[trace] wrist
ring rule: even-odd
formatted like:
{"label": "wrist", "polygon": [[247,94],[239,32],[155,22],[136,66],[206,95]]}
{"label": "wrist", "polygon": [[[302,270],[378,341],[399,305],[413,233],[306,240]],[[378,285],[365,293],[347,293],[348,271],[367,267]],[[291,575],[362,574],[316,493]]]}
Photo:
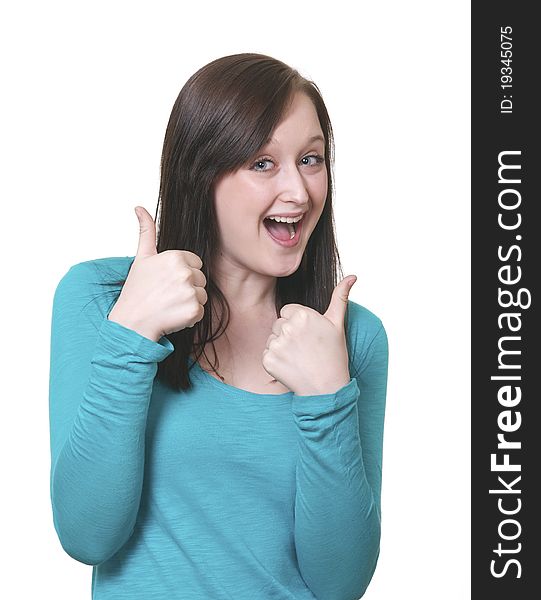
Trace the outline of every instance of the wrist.
{"label": "wrist", "polygon": [[121,313],[113,308],[107,317],[107,319],[121,325],[126,328],[134,331],[140,335],[149,339],[152,341],[157,342],[162,336],[141,323],[137,320],[121,314]]}
{"label": "wrist", "polygon": [[301,388],[293,390],[295,395],[304,396],[312,396],[334,394],[350,383],[351,379],[348,373],[347,376],[327,382],[310,386],[304,386]]}

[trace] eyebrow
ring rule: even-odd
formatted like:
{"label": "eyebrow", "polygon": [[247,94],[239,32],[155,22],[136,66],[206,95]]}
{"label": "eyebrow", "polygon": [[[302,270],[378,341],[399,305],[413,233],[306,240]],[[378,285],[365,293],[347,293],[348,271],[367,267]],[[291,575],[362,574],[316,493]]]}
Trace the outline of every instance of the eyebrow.
{"label": "eyebrow", "polygon": [[[325,143],[325,141],[324,137],[319,134],[311,137],[307,140],[307,144],[317,141],[321,141]],[[276,143],[276,140],[275,140],[271,138],[267,139],[266,144],[272,144]]]}

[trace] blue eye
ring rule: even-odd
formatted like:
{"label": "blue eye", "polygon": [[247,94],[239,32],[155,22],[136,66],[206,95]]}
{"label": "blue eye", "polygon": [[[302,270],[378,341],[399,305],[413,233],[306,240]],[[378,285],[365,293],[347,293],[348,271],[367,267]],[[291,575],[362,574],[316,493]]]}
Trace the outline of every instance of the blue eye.
{"label": "blue eye", "polygon": [[269,159],[265,158],[260,158],[254,162],[251,168],[252,169],[255,171],[262,171],[267,169],[257,169],[256,166],[260,165],[260,164],[268,162],[273,162]]}
{"label": "blue eye", "polygon": [[[263,168],[255,168],[259,165],[269,162],[274,162],[269,158],[263,157],[256,160],[249,169],[259,172],[264,172],[268,170]],[[301,161],[312,158],[316,160],[310,164],[302,163],[306,166],[315,166],[320,163],[324,162],[324,157],[320,155],[309,155],[302,158]]]}
{"label": "blue eye", "polygon": [[315,163],[313,163],[309,166],[314,166],[323,162],[324,160],[324,158],[322,156],[318,155],[309,155],[300,160],[310,159],[308,158],[313,158],[315,159]]}

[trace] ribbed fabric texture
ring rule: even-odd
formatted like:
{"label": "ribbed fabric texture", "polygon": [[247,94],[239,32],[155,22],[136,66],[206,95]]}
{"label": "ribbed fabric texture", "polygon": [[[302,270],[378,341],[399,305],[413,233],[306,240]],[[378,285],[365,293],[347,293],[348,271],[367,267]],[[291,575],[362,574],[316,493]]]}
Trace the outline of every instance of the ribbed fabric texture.
{"label": "ribbed fabric texture", "polygon": [[157,365],[175,349],[166,336],[155,342],[106,318],[120,290],[102,284],[109,280],[126,277],[134,256],[84,261],[71,267],[58,284],[53,299],[49,391],[51,462],[50,490],[54,525],[63,549],[76,560],[92,566],[92,596],[93,600],[355,600],[363,595],[375,569],[379,553],[382,452],[388,357],[387,337],[381,322],[371,311],[349,300],[347,332],[351,381],[333,394],[311,396],[256,394],[220,382],[195,364],[190,371],[193,389],[178,393],[156,378]]}

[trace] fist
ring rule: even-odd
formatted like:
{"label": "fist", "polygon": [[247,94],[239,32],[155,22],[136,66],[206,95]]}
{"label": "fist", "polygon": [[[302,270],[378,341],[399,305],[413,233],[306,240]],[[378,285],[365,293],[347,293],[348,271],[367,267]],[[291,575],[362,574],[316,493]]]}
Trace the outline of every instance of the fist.
{"label": "fist", "polygon": [[347,347],[344,324],[349,292],[356,279],[345,278],[334,289],[328,309],[323,315],[311,308],[298,304],[289,304],[282,307],[279,318],[274,323],[262,357],[262,365],[268,373],[298,395],[314,395],[335,393],[350,382]]}
{"label": "fist", "polygon": [[208,299],[205,287],[207,282],[202,270],[202,262],[199,256],[189,251],[181,250],[167,250],[158,254],[156,248],[156,227],[151,215],[142,207],[136,207],[135,211],[139,221],[139,240],[136,254],[119,297],[107,319],[129,328],[154,341],[158,341],[162,336],[192,326],[204,317],[204,306]]}

